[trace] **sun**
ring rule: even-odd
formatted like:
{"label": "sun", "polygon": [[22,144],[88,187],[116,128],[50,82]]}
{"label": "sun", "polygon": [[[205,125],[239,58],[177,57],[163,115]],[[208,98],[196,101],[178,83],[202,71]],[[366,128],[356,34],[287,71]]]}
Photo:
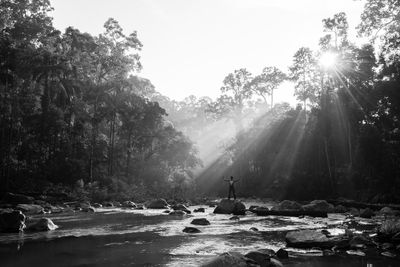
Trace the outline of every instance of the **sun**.
{"label": "sun", "polygon": [[332,52],[326,52],[322,54],[319,60],[320,65],[324,67],[325,68],[331,68],[336,64],[337,60],[337,54],[336,54]]}

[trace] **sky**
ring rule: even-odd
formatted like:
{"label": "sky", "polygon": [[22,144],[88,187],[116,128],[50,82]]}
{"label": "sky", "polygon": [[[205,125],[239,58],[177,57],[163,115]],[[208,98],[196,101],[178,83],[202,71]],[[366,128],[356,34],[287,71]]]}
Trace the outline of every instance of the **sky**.
{"label": "sky", "polygon": [[[103,32],[103,23],[111,17],[118,21],[127,35],[136,30],[144,48],[140,52],[143,69],[138,75],[150,79],[158,91],[172,99],[181,100],[189,95],[208,96],[214,99],[219,95],[223,79],[236,69],[247,68],[254,76],[260,73],[265,66],[275,66],[286,72],[291,63],[294,53],[302,46],[317,48],[319,38],[323,36],[322,19],[330,17],[339,12],[345,12],[348,16],[350,39],[355,38],[355,31],[365,1],[355,0],[111,0],[49,0],[55,9],[51,14],[54,18],[53,22],[56,28],[63,30],[69,26],[73,26],[81,31],[96,35]],[[293,84],[286,82],[277,90],[274,97],[276,102],[286,101],[292,104],[296,103],[293,93]]]}

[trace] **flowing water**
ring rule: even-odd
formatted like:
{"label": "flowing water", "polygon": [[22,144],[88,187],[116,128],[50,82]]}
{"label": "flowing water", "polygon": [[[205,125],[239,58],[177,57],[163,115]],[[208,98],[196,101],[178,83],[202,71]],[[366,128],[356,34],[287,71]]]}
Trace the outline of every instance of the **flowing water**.
{"label": "flowing water", "polygon": [[[230,220],[231,215],[212,214],[213,209],[205,206],[190,206],[191,210],[201,207],[206,209],[205,213],[194,213],[183,217],[164,214],[162,210],[134,210],[114,208],[110,209],[97,209],[97,213],[86,213],[80,212],[45,215],[50,218],[60,227],[56,230],[48,232],[9,234],[0,234],[0,266],[197,266],[215,255],[228,251],[235,251],[243,253],[264,248],[276,250],[285,246],[284,237],[287,231],[301,229],[310,229],[329,228],[334,235],[344,231],[340,226],[345,218],[343,215],[331,215],[327,218],[302,218],[275,216],[259,217],[249,213],[238,220]],[[400,260],[391,259],[372,253],[366,257],[338,255],[323,258],[319,250],[304,250],[288,249],[291,257],[283,262],[285,266],[364,266],[369,267],[392,266],[400,266]],[[195,218],[207,218],[211,224],[207,226],[195,226],[189,223]],[[187,226],[193,226],[201,230],[199,234],[188,234],[181,231]],[[272,203],[255,203],[245,202],[246,206],[257,204],[269,207]],[[258,232],[251,228],[256,227]],[[365,225],[370,225],[366,220]]]}

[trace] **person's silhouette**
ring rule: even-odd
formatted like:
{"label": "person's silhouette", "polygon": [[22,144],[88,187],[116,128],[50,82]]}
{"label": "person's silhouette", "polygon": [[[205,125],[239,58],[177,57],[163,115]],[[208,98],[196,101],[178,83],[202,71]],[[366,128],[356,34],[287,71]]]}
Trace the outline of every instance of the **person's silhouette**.
{"label": "person's silhouette", "polygon": [[233,176],[231,176],[229,180],[224,179],[224,181],[229,182],[229,189],[228,198],[229,200],[231,196],[231,192],[235,201],[236,200],[236,196],[235,191],[234,184],[240,180],[234,180]]}

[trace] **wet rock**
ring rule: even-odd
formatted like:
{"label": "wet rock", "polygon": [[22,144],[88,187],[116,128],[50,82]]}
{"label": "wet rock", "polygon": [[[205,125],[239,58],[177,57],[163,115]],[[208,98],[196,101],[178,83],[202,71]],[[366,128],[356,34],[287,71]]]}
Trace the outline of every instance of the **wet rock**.
{"label": "wet rock", "polygon": [[395,258],[396,258],[397,255],[391,252],[387,251],[383,252],[382,251],[381,255],[386,257]]}
{"label": "wet rock", "polygon": [[387,207],[383,207],[379,212],[380,214],[385,215],[394,215],[398,214],[398,211],[391,209],[393,208]]}
{"label": "wet rock", "polygon": [[287,250],[280,248],[282,249],[280,249],[276,252],[276,256],[281,259],[285,259],[289,257],[288,251],[285,251]]}
{"label": "wet rock", "polygon": [[138,210],[143,210],[144,209],[144,205],[142,204],[137,204],[135,209]]}
{"label": "wet rock", "polygon": [[16,207],[16,209],[21,211],[25,214],[43,214],[44,212],[44,210],[42,206],[34,204],[18,204]]}
{"label": "wet rock", "polygon": [[25,224],[25,215],[20,211],[12,210],[6,209],[8,210],[0,210],[0,232],[17,232],[24,231],[22,230],[26,227]]}
{"label": "wet rock", "polygon": [[187,213],[181,210],[173,210],[175,211],[171,211],[169,214],[169,215],[174,216],[185,216]]}
{"label": "wet rock", "polygon": [[210,222],[205,218],[195,218],[197,219],[193,219],[191,223],[191,224],[196,225],[210,225]]}
{"label": "wet rock", "polygon": [[62,207],[58,206],[50,206],[50,212],[53,213],[60,213],[65,211],[66,210]]}
{"label": "wet rock", "polygon": [[122,204],[121,203],[117,201],[113,201],[114,208],[115,207],[122,207]]}
{"label": "wet rock", "polygon": [[283,267],[283,265],[279,260],[272,258],[270,259],[271,263],[268,267]]}
{"label": "wet rock", "polygon": [[325,256],[331,256],[335,255],[335,252],[331,250],[327,249],[326,249],[322,251],[324,257]]}
{"label": "wet rock", "polygon": [[122,203],[122,207],[127,208],[135,208],[137,207],[135,203],[131,201],[125,201]]}
{"label": "wet rock", "polygon": [[175,204],[177,205],[173,205],[172,208],[172,209],[178,211],[176,210],[180,210],[186,212],[187,214],[191,214],[191,212],[185,205],[181,204]]}
{"label": "wet rock", "polygon": [[348,244],[348,237],[344,236],[327,237],[326,235],[322,233],[318,230],[300,230],[298,231],[288,232],[285,238],[287,246],[301,248],[310,248],[314,247],[325,248],[331,248],[334,246],[343,246]]}
{"label": "wet rock", "polygon": [[192,212],[198,213],[203,212],[204,213],[205,212],[205,208],[198,208],[196,209]]}
{"label": "wet rock", "polygon": [[358,250],[348,250],[345,252],[349,255],[359,256],[363,257],[367,255],[362,251]]}
{"label": "wet rock", "polygon": [[269,253],[266,253],[262,251],[252,251],[246,254],[245,253],[245,257],[251,259],[257,263],[259,265],[264,267],[265,266],[271,266],[271,257]]}
{"label": "wet rock", "polygon": [[334,207],[334,212],[337,213],[345,213],[349,210],[344,206],[342,205],[338,205]]}
{"label": "wet rock", "polygon": [[240,217],[238,216],[232,216],[232,217],[228,219],[230,220],[240,220]]}
{"label": "wet rock", "polygon": [[256,209],[260,207],[257,205],[252,205],[249,207],[249,211],[254,212],[252,211]]}
{"label": "wet rock", "polygon": [[361,235],[357,235],[352,238],[351,239],[349,243],[350,244],[350,248],[357,249],[364,248],[373,244],[371,239],[365,236]]}
{"label": "wet rock", "polygon": [[362,218],[372,218],[370,217],[374,216],[374,212],[369,208],[365,208],[367,209],[363,209],[360,211],[360,215],[358,215]]}
{"label": "wet rock", "polygon": [[81,208],[81,211],[86,212],[95,212],[95,208],[91,206],[89,206]]}
{"label": "wet rock", "polygon": [[324,200],[313,200],[313,201],[306,205],[304,205],[302,206],[305,211],[323,212],[330,213],[334,212],[334,206],[326,201]]}
{"label": "wet rock", "polygon": [[102,208],[103,206],[102,205],[98,203],[94,203],[93,206],[95,208]]}
{"label": "wet rock", "polygon": [[33,204],[34,202],[34,198],[32,197],[20,194],[9,193],[9,192],[5,194],[2,200],[2,202],[11,204],[15,205],[20,204]]}
{"label": "wet rock", "polygon": [[193,227],[185,227],[183,230],[183,232],[188,233],[198,233],[202,232],[197,228]]}
{"label": "wet rock", "polygon": [[259,231],[258,228],[254,227],[252,227],[248,230],[258,232]]}
{"label": "wet rock", "polygon": [[384,243],[380,245],[380,248],[384,250],[389,250],[394,248],[394,245],[391,243]]}
{"label": "wet rock", "polygon": [[254,208],[251,210],[250,211],[258,215],[259,216],[264,216],[268,215],[269,209],[267,207],[263,207],[259,206],[255,208]]}
{"label": "wet rock", "polygon": [[165,210],[162,212],[168,214],[172,211],[168,209],[169,210]]}
{"label": "wet rock", "polygon": [[272,211],[290,211],[299,210],[303,210],[303,209],[302,205],[297,202],[293,201],[285,200],[283,201],[271,208]]}
{"label": "wet rock", "polygon": [[102,203],[103,207],[112,208],[114,207],[114,204],[111,202],[104,202]]}
{"label": "wet rock", "polygon": [[244,267],[255,266],[259,266],[259,264],[253,260],[246,257],[239,253],[235,252],[225,252],[213,258],[207,262],[202,264],[201,267]]}
{"label": "wet rock", "polygon": [[219,214],[228,214],[241,215],[245,215],[246,209],[245,205],[241,202],[237,200],[233,200],[223,199],[214,210],[214,213]]}
{"label": "wet rock", "polygon": [[161,199],[156,199],[151,201],[146,204],[146,207],[149,209],[165,209],[169,206],[165,199],[163,199],[159,198]]}
{"label": "wet rock", "polygon": [[356,208],[352,208],[354,207],[350,208],[349,213],[354,216],[359,216],[360,215],[360,211]]}
{"label": "wet rock", "polygon": [[32,231],[50,231],[54,230],[58,228],[58,226],[54,224],[52,220],[48,218],[42,218],[37,221],[29,225],[28,224],[27,230]]}

